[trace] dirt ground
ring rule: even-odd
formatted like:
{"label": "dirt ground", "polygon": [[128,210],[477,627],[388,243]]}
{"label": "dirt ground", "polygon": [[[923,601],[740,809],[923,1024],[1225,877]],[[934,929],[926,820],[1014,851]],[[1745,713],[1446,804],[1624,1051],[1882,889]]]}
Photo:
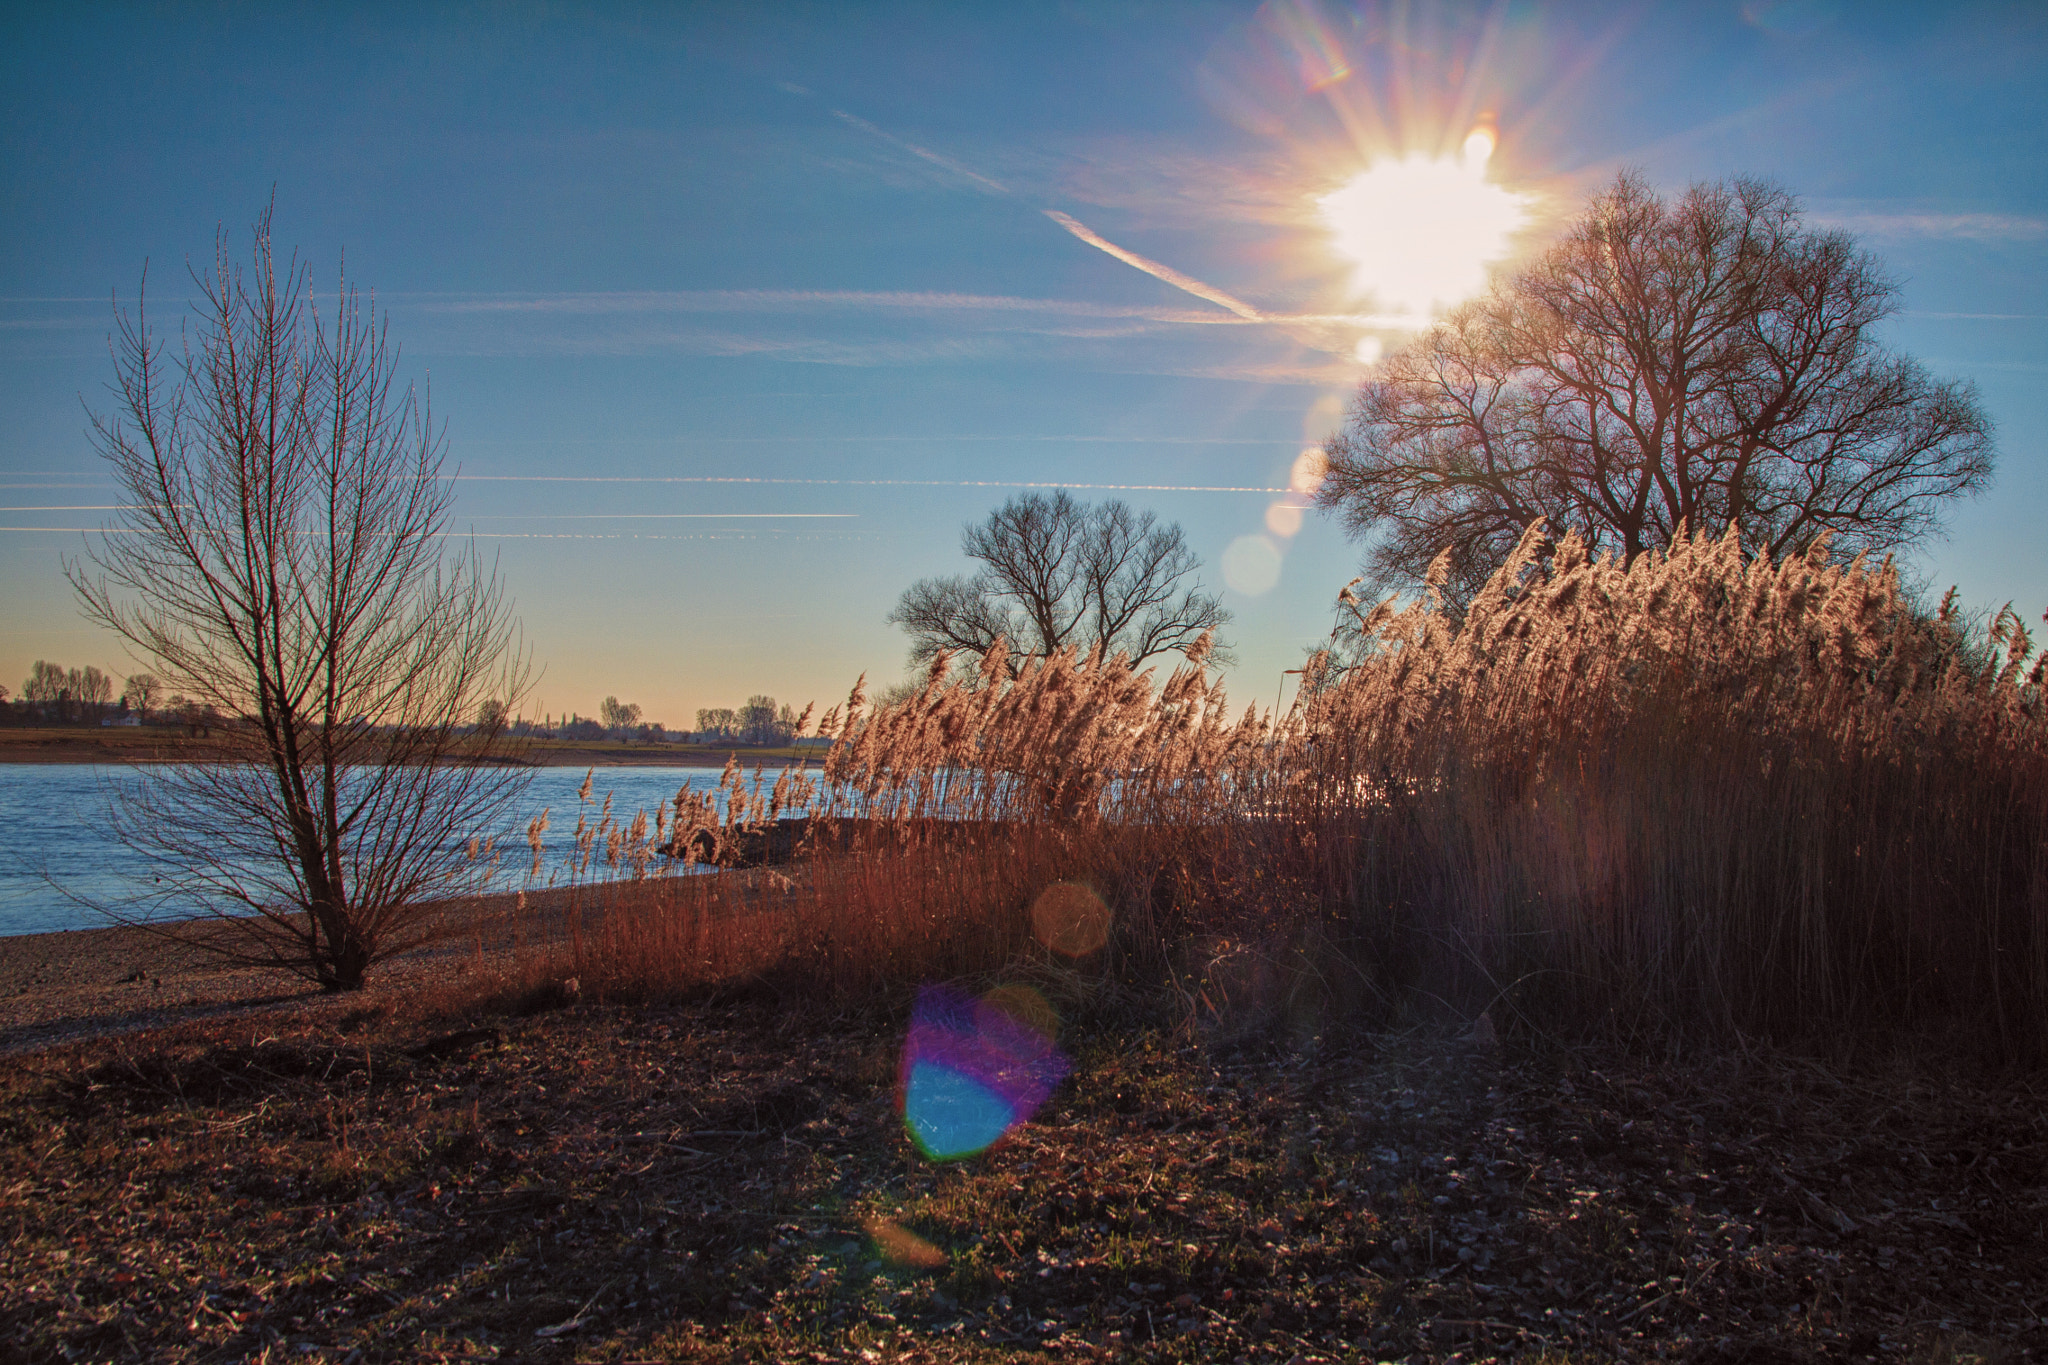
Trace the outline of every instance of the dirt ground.
{"label": "dirt ground", "polygon": [[[930,1162],[905,1135],[898,1081],[907,1002],[844,1013],[762,986],[680,1002],[453,1015],[418,1008],[428,982],[395,973],[362,996],[264,999],[204,970],[128,982],[133,940],[59,935],[73,942],[0,956],[9,982],[72,965],[74,1002],[8,1025],[0,1099],[0,1361],[831,1360],[862,1361],[1679,1361],[1721,1365],[1838,1361],[1995,1362],[2048,1358],[2048,1112],[2039,1078],[1970,1079],[1926,1058],[1846,1068],[1759,1050],[1666,1060],[1420,1034],[1279,1034],[1159,1027],[1061,999],[1071,1075],[1044,1108],[984,1155]],[[41,1043],[34,1033],[96,990],[116,1031]],[[463,971],[453,950],[419,970]],[[31,980],[17,1011],[58,985]]]}
{"label": "dirt ground", "polygon": [[[0,1055],[29,1051],[73,1040],[131,1033],[283,1006],[308,1019],[320,1018],[347,1003],[284,971],[237,967],[148,928],[112,928],[0,937]],[[374,973],[368,991],[355,1004],[419,994],[478,969],[476,944],[450,941],[397,960]],[[485,956],[501,962],[501,947]]]}

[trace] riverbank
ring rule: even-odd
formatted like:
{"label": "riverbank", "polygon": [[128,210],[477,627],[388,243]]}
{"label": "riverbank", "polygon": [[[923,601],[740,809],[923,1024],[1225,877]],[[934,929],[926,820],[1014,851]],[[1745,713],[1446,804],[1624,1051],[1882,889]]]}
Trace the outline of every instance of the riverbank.
{"label": "riverbank", "polygon": [[476,917],[482,940],[454,936],[379,966],[363,993],[325,994],[304,980],[280,969],[240,967],[188,941],[205,923],[152,927],[121,926],[0,937],[0,1056],[31,1051],[63,1043],[156,1030],[281,1008],[297,1019],[315,1021],[345,1011],[440,991],[476,974],[507,969],[513,945],[502,924],[508,898],[492,898],[500,904],[480,904]]}
{"label": "riverbank", "polygon": [[[67,764],[195,761],[212,755],[214,741],[171,726],[81,727],[29,727],[0,729],[0,763]],[[743,766],[778,766],[803,756],[816,762],[823,758],[822,746],[759,748],[729,745],[535,739],[526,741],[518,754],[522,762],[537,767],[688,766],[721,766],[735,756]]]}
{"label": "riverbank", "polygon": [[[654,878],[644,881],[603,881],[474,897],[426,909],[431,942],[372,967],[362,991],[330,994],[282,968],[239,966],[199,944],[223,928],[211,919],[0,936],[0,1057],[95,1040],[217,1026],[258,1016],[314,1027],[357,1012],[452,1011],[544,995],[558,983],[567,959],[560,951],[582,929],[596,927],[612,915],[657,914],[694,879]],[[721,871],[708,895],[689,897],[687,905],[725,924],[771,912],[769,892],[799,886],[807,873],[752,867]]]}

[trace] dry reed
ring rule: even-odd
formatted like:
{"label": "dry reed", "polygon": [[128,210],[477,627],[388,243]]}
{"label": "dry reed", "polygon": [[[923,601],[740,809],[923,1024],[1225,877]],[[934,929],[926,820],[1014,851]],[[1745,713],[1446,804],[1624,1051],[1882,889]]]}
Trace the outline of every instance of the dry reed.
{"label": "dry reed", "polygon": [[1792,1035],[1957,1028],[1994,1055],[2040,1057],[2048,1048],[2048,745],[2040,662],[2019,619],[2002,611],[1985,642],[1970,640],[1948,603],[1930,620],[1903,595],[1892,565],[1830,565],[1822,552],[1746,563],[1733,537],[1693,536],[1627,565],[1590,557],[1572,536],[1552,544],[1534,527],[1458,622],[1430,602],[1357,607],[1358,661],[1340,672],[1323,660],[1275,764],[1282,810],[1268,844],[1298,865],[1361,959],[1395,987],[1433,992],[1467,1015],[1491,1006],[1546,1028],[1601,1020],[1626,1028]]}
{"label": "dry reed", "polygon": [[[936,658],[924,688],[893,705],[867,711],[861,688],[820,727],[833,742],[821,771],[741,772],[622,827],[607,811],[580,826],[572,876],[586,876],[600,851],[615,876],[557,970],[600,990],[641,996],[775,971],[832,991],[989,973],[1031,961],[1091,980],[1167,984],[1194,1014],[1231,1014],[1249,1002],[1308,1016],[1362,1008],[1385,1020],[1434,1013],[1542,1030],[1810,1037],[1888,1030],[1953,1030],[2000,1058],[2048,1056],[2048,734],[2032,641],[2008,611],[1977,639],[1953,615],[1916,612],[1889,565],[1830,565],[1822,554],[1746,562],[1733,539],[1693,536],[1626,566],[1530,530],[1508,563],[1456,620],[1432,599],[1353,608],[1349,662],[1322,655],[1287,717],[1232,716],[1199,651],[1160,686],[1121,659],[1057,654],[1010,673],[999,649],[961,675]],[[1033,939],[1031,905],[1049,885],[1085,883],[1115,914],[1104,950],[1075,964]],[[796,872],[674,876],[695,861],[731,862],[749,838],[780,828],[805,845]]]}

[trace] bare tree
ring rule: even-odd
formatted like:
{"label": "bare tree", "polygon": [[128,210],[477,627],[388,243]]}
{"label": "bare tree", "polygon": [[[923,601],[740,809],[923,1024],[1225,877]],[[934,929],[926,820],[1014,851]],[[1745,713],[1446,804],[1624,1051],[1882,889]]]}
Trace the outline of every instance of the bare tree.
{"label": "bare tree", "polygon": [[66,691],[82,720],[99,715],[113,701],[113,686],[111,678],[95,666],[88,665],[80,669],[72,669],[67,673]]}
{"label": "bare tree", "polygon": [[1327,444],[1328,476],[1318,496],[1356,536],[1373,538],[1365,569],[1378,588],[1417,584],[1440,551],[1450,550],[1446,596],[1461,602],[1491,574],[1534,520],[1626,558],[1670,542],[1681,525],[1716,533],[1733,523],[1746,550],[1778,556],[1828,535],[1835,556],[1902,545],[1936,531],[1944,502],[1983,489],[1992,473],[1991,425],[1968,382],[1936,380],[1915,360],[1886,352],[1872,330],[1896,305],[1897,288],[1846,233],[1808,228],[1792,195],[1754,180],[1695,186],[1670,203],[1624,173],[1536,264],[1392,356],[1358,391],[1346,428]]}
{"label": "bare tree", "polygon": [[114,699],[112,679],[96,666],[66,669],[60,665],[38,660],[32,664],[30,677],[23,684],[23,701],[37,703],[48,717],[60,720],[75,720],[98,714]]}
{"label": "bare tree", "polygon": [[112,811],[118,835],[162,866],[162,907],[213,916],[213,931],[193,938],[240,961],[281,966],[333,990],[359,988],[372,964],[427,940],[436,926],[433,904],[477,887],[488,872],[466,843],[499,827],[526,783],[523,770],[498,764],[508,749],[500,712],[484,713],[481,702],[517,698],[527,670],[497,575],[470,550],[448,555],[443,538],[454,485],[442,476],[444,445],[412,390],[392,392],[394,362],[381,321],[344,282],[330,318],[314,310],[303,266],[273,261],[268,210],[257,220],[251,269],[233,266],[222,234],[211,273],[193,272],[199,296],[182,353],[169,361],[143,316],[116,310],[114,414],[92,416],[96,444],[122,488],[125,516],[66,569],[87,617],[118,631],[201,714],[224,714],[209,760],[146,766]]}
{"label": "bare tree", "polygon": [[[1007,641],[1012,667],[1072,646],[1083,656],[1099,647],[1106,658],[1122,652],[1135,665],[1163,652],[1185,652],[1231,619],[1217,597],[1202,592],[1199,581],[1185,584],[1201,567],[1178,524],[1160,525],[1152,512],[1139,513],[1119,499],[1088,507],[1061,490],[1049,497],[1027,492],[998,507],[984,523],[963,529],[963,551],[984,565],[975,575],[922,579],[905,592],[888,618],[912,636],[912,664],[924,663],[942,651],[983,654],[1000,639]],[[1228,652],[1218,649],[1209,657],[1228,664]]]}
{"label": "bare tree", "polygon": [[128,676],[124,685],[123,698],[124,704],[141,718],[146,720],[162,690],[159,680],[147,672]]}
{"label": "bare tree", "polygon": [[22,701],[36,705],[46,716],[55,713],[58,719],[62,717],[61,709],[68,692],[67,676],[63,666],[36,659],[32,665],[30,676],[23,682]]}
{"label": "bare tree", "polygon": [[638,704],[622,703],[614,696],[606,696],[600,704],[600,717],[605,728],[614,731],[625,731],[637,724],[644,712]]}
{"label": "bare tree", "polygon": [[740,738],[747,744],[765,746],[788,743],[794,732],[794,714],[786,704],[779,709],[774,697],[763,694],[757,694],[749,697],[745,705],[738,710],[736,719]]}

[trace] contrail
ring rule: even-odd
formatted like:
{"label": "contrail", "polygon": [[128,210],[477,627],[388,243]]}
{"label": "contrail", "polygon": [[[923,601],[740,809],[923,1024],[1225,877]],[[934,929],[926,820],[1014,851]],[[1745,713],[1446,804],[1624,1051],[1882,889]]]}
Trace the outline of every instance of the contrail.
{"label": "contrail", "polygon": [[[1281,326],[1310,346],[1337,355],[1350,355],[1349,345],[1332,343],[1314,334],[1294,330],[1304,319],[1268,314],[1221,290],[1167,266],[1112,243],[1064,212],[1045,208],[1044,214],[1078,239],[1193,296],[1220,306],[1245,321]],[[908,142],[844,110],[834,108],[829,111],[844,122],[971,181],[993,193],[1010,196],[1009,188],[951,159]],[[1345,318],[1330,320],[1361,324],[1413,325],[1408,319]]]}
{"label": "contrail", "polygon": [[1079,239],[1130,265],[1194,296],[1210,301],[1250,321],[1274,321],[1254,307],[1183,273],[1115,245],[1063,212],[1047,209],[1046,215]]}
{"label": "contrail", "polygon": [[716,541],[739,540],[751,541],[767,538],[807,541],[873,541],[885,538],[874,534],[850,534],[841,533],[800,535],[770,531],[758,531],[673,535],[650,533],[630,533],[608,534],[577,532],[550,533],[532,532],[508,532],[474,529],[465,534],[481,539],[603,540],[610,541]]}
{"label": "contrail", "polygon": [[996,194],[1007,196],[1011,192],[1003,184],[978,173],[951,159],[895,136],[864,120],[843,110],[832,108],[830,113],[848,124],[883,139],[900,148],[948,171],[971,181]]}
{"label": "contrail", "polygon": [[540,518],[563,519],[838,519],[858,518],[859,514],[847,513],[788,513],[722,512],[718,513],[618,513],[586,514],[547,513],[501,513],[479,514],[492,517],[528,519]]}
{"label": "contrail", "polygon": [[[1085,491],[1136,491],[1197,493],[1277,494],[1295,491],[1288,487],[1183,485],[1014,481],[1010,480],[923,480],[885,479],[871,480],[757,477],[747,476],[565,476],[465,475],[459,476],[462,482],[528,482],[775,485],[827,486],[1069,489]],[[796,514],[728,514],[733,515],[800,515]],[[805,515],[856,515],[852,514],[800,514]]]}
{"label": "contrail", "polygon": [[[1280,444],[1270,437],[1238,438],[1089,434],[1017,434],[943,433],[933,434],[899,433],[835,435],[823,438],[813,435],[744,436],[698,433],[669,438],[668,443],[772,444],[869,443],[906,444],[916,442],[978,443],[1027,442],[1049,444],[1085,444],[1261,446]],[[535,438],[475,438],[466,444],[506,445],[511,444],[562,446],[615,444],[611,438]]]}
{"label": "contrail", "polygon": [[[881,538],[874,533],[780,531],[774,528],[679,534],[665,534],[641,532],[606,534],[587,532],[567,532],[553,533],[497,531],[472,528],[468,531],[449,533],[456,539],[466,536],[505,539],[639,540],[750,540],[766,537],[808,540],[871,540]],[[149,535],[151,531],[137,528],[0,526],[0,532],[125,535],[130,534]]]}

